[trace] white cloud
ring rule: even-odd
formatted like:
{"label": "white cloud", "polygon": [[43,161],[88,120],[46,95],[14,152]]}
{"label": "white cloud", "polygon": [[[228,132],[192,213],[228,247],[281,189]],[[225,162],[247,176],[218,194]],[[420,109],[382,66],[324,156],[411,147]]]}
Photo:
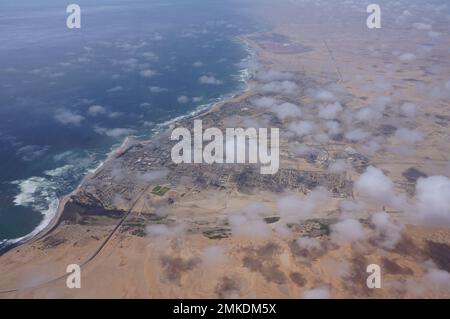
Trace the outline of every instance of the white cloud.
{"label": "white cloud", "polygon": [[122,138],[133,134],[137,132],[136,131],[132,129],[122,128],[116,128],[110,129],[98,127],[94,129],[96,133],[108,136],[108,137],[117,138]]}
{"label": "white cloud", "polygon": [[237,214],[235,215],[231,215],[228,219],[234,236],[242,237],[257,238],[266,238],[270,237],[271,232],[271,228],[267,225],[265,221],[254,216],[249,217],[243,214]]}
{"label": "white cloud", "polygon": [[338,174],[346,172],[349,168],[345,160],[343,159],[337,159],[337,160],[330,164],[328,168],[328,172],[331,173]]}
{"label": "white cloud", "polygon": [[360,176],[355,183],[355,188],[361,195],[366,196],[377,203],[382,204],[387,204],[391,203],[394,196],[394,185],[391,179],[384,174],[381,170],[370,165],[366,170],[367,171]]}
{"label": "white cloud", "polygon": [[299,121],[297,122],[293,122],[288,125],[288,129],[297,135],[301,137],[312,133],[315,128],[315,126],[314,122],[310,121]]}
{"label": "white cloud", "polygon": [[416,61],[416,56],[414,54],[410,53],[405,53],[401,55],[397,58],[402,62],[406,62],[405,63],[414,61],[415,59]]}
{"label": "white cloud", "polygon": [[342,130],[341,127],[340,123],[336,121],[327,121],[325,124],[325,128],[328,132],[328,133],[332,135],[336,135],[340,134]]}
{"label": "white cloud", "polygon": [[317,100],[325,102],[332,102],[336,100],[336,98],[332,92],[325,90],[319,90],[314,94],[314,98]]}
{"label": "white cloud", "polygon": [[305,291],[303,295],[303,299],[330,299],[331,297],[330,293],[329,288],[325,287],[321,287],[317,288]]}
{"label": "white cloud", "polygon": [[278,212],[284,221],[291,222],[296,222],[307,219],[312,216],[319,204],[323,204],[327,202],[330,198],[330,194],[327,190],[322,187],[318,187],[305,196],[304,197],[300,197],[296,195],[288,195],[284,196],[277,200],[277,206]]}
{"label": "white cloud", "polygon": [[148,69],[140,71],[140,75],[143,77],[148,78],[150,78],[157,74],[156,72],[150,69]]}
{"label": "white cloud", "polygon": [[340,103],[338,102],[334,102],[336,103],[325,105],[327,106],[321,106],[319,109],[319,117],[324,119],[333,120],[331,119],[336,119],[339,114],[343,109]]}
{"label": "white cloud", "polygon": [[255,238],[260,239],[264,238],[268,238],[271,234],[272,230],[271,229],[264,220],[264,217],[268,215],[270,211],[266,206],[261,203],[257,202],[253,202],[240,208],[238,212],[230,215],[228,219],[233,235],[238,237]]}
{"label": "white cloud", "polygon": [[138,176],[138,180],[148,183],[151,182],[160,181],[165,179],[169,173],[169,170],[166,168],[161,168],[163,169],[149,171],[143,174],[141,174]]}
{"label": "white cloud", "polygon": [[300,248],[308,250],[317,250],[321,249],[321,244],[319,240],[315,238],[305,237],[301,237],[296,240],[297,245],[300,247]]}
{"label": "white cloud", "polygon": [[149,86],[148,88],[151,93],[159,93],[168,91],[168,89],[167,88],[163,88],[156,86]]}
{"label": "white cloud", "polygon": [[426,224],[435,225],[450,225],[450,179],[445,176],[432,176],[425,178],[420,178],[417,183],[416,187],[415,202],[415,206],[418,214],[419,220]]}
{"label": "white cloud", "polygon": [[435,268],[430,268],[425,275],[424,278],[431,286],[433,289],[450,290],[450,274],[446,271]]}
{"label": "white cloud", "polygon": [[121,86],[115,86],[115,87],[108,89],[107,92],[110,93],[122,91],[124,88]]}
{"label": "white cloud", "polygon": [[331,232],[331,240],[339,244],[346,244],[365,239],[366,237],[366,233],[363,227],[359,221],[355,219],[346,219],[335,224],[330,226]]}
{"label": "white cloud", "polygon": [[223,81],[217,79],[213,76],[208,76],[204,75],[199,78],[199,82],[202,84],[213,85],[219,85],[223,84]]}
{"label": "white cloud", "polygon": [[198,62],[194,62],[193,65],[195,67],[200,67],[204,66],[204,63],[200,61],[196,61]]}
{"label": "white cloud", "polygon": [[432,26],[430,24],[420,23],[414,23],[413,26],[415,29],[420,30],[427,30],[427,31],[432,29]]}
{"label": "white cloud", "polygon": [[271,108],[277,105],[278,103],[279,102],[275,99],[270,97],[262,97],[253,100],[252,103],[254,105],[257,107],[262,108]]}
{"label": "white cloud", "polygon": [[98,105],[93,105],[89,107],[87,113],[90,116],[96,116],[101,114],[105,114],[106,113],[106,109],[102,106]]}
{"label": "white cloud", "polygon": [[299,117],[303,114],[302,113],[300,109],[297,105],[290,103],[286,102],[276,106],[272,107],[272,111],[277,114],[278,117],[282,120],[284,120],[288,118],[294,118]]}
{"label": "white cloud", "polygon": [[155,237],[161,237],[165,238],[170,237],[175,237],[180,235],[184,233],[185,229],[185,226],[183,225],[168,226],[163,224],[156,224],[154,225],[148,225],[146,228],[146,232],[148,236]]}
{"label": "white cloud", "polygon": [[405,116],[410,117],[415,117],[417,112],[417,107],[414,103],[406,102],[400,106],[401,113],[402,112]]}
{"label": "white cloud", "polygon": [[256,79],[263,82],[268,82],[279,81],[290,80],[293,78],[293,74],[288,72],[282,72],[274,70],[271,70],[267,71],[257,72]]}
{"label": "white cloud", "polygon": [[400,128],[396,131],[395,136],[403,142],[409,144],[414,144],[422,141],[423,139],[423,135],[420,131],[416,130],[412,130],[405,128]]}
{"label": "white cloud", "polygon": [[361,109],[356,112],[355,117],[357,120],[365,122],[371,122],[376,121],[382,118],[382,116],[383,116],[381,112],[375,108],[370,107],[366,107]]}
{"label": "white cloud", "polygon": [[158,61],[159,58],[158,57],[154,52],[148,51],[150,52],[145,52],[141,55],[147,60],[152,61]]}
{"label": "white cloud", "polygon": [[188,103],[190,99],[189,98],[189,97],[182,95],[184,96],[179,96],[177,99],[178,103],[183,104],[184,104]]}
{"label": "white cloud", "polygon": [[371,223],[375,226],[376,236],[377,234],[377,240],[380,244],[383,247],[390,250],[394,249],[397,244],[401,239],[404,227],[400,224],[394,223],[388,213],[384,212],[379,212],[372,215],[371,219]]}
{"label": "white cloud", "polygon": [[79,126],[84,119],[84,117],[80,115],[64,109],[59,109],[54,116],[55,120],[56,120],[61,123],[67,125]]}
{"label": "white cloud", "polygon": [[225,253],[225,249],[221,246],[216,245],[212,245],[205,248],[201,254],[201,258],[204,263],[208,265],[223,264],[227,259]]}
{"label": "white cloud", "polygon": [[291,95],[297,92],[298,91],[298,87],[296,83],[289,81],[276,81],[268,83],[267,83],[260,86],[258,88],[259,91],[265,93],[271,93],[280,94]]}
{"label": "white cloud", "polygon": [[357,142],[367,139],[370,135],[370,133],[362,129],[358,128],[348,132],[345,134],[345,138],[350,141]]}

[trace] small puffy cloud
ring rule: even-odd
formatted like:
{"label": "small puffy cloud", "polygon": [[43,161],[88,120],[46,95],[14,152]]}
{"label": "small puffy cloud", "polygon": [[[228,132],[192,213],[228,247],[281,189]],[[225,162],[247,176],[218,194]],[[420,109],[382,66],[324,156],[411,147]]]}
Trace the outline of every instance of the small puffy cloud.
{"label": "small puffy cloud", "polygon": [[426,224],[435,225],[450,225],[450,179],[445,176],[432,176],[425,178],[420,178],[418,181],[416,186],[415,203],[416,210],[418,214],[419,220]]}
{"label": "small puffy cloud", "polygon": [[166,168],[161,168],[163,169],[149,171],[143,174],[141,174],[138,176],[138,180],[139,180],[146,183],[160,181],[165,179],[169,173],[169,170]]}
{"label": "small puffy cloud", "polygon": [[303,295],[303,299],[329,299],[331,298],[331,294],[330,293],[329,288],[325,287],[317,287],[319,288],[312,289],[305,291]]}
{"label": "small puffy cloud", "polygon": [[279,102],[275,99],[271,97],[262,97],[260,98],[254,99],[252,102],[253,105],[259,108],[271,108],[277,105],[278,103]]}
{"label": "small puffy cloud", "polygon": [[430,24],[420,23],[414,23],[413,26],[415,29],[420,30],[424,30],[428,31],[432,29],[432,26]]}
{"label": "small puffy cloud", "polygon": [[23,161],[32,161],[44,155],[51,148],[48,146],[28,145],[19,148],[16,153],[19,157],[20,156]]}
{"label": "small puffy cloud", "polygon": [[346,133],[345,136],[346,139],[353,142],[358,142],[366,139],[371,136],[369,132],[359,128],[357,128]]}
{"label": "small puffy cloud", "polygon": [[229,224],[230,224],[233,236],[248,238],[260,239],[267,238],[271,235],[272,230],[271,229],[264,220],[264,217],[268,215],[270,211],[266,206],[259,202],[255,202],[244,206],[245,207],[240,208],[238,212],[230,215],[228,218]]}
{"label": "small puffy cloud", "polygon": [[366,196],[377,203],[384,204],[391,203],[394,195],[394,185],[391,179],[384,174],[381,170],[370,165],[363,174],[359,177],[355,183],[355,188],[361,195]]}
{"label": "small puffy cloud", "polygon": [[339,244],[346,244],[365,239],[366,237],[366,233],[363,227],[359,221],[355,219],[346,219],[335,224],[330,226],[331,232],[331,240]]}
{"label": "small puffy cloud", "polygon": [[328,102],[332,102],[336,100],[336,98],[332,92],[325,90],[319,90],[314,94],[314,98],[319,101]]}
{"label": "small puffy cloud", "polygon": [[409,144],[414,144],[422,141],[423,139],[423,135],[420,131],[416,130],[412,130],[405,128],[400,128],[396,131],[395,136],[403,142]]}
{"label": "small puffy cloud", "polygon": [[450,273],[444,270],[438,269],[434,267],[430,267],[427,271],[424,277],[425,281],[434,289],[445,290],[449,290],[450,292]]}
{"label": "small puffy cloud", "polygon": [[415,117],[417,113],[417,107],[414,103],[406,102],[400,106],[401,113],[408,117]]}
{"label": "small puffy cloud", "polygon": [[450,80],[446,82],[445,87],[446,90],[450,90]]}
{"label": "small puffy cloud", "polygon": [[124,128],[116,128],[110,129],[98,127],[96,129],[95,127],[95,132],[99,134],[114,138],[122,138],[133,134],[137,132],[136,131],[132,129]]}
{"label": "small puffy cloud", "polygon": [[59,109],[54,116],[55,120],[62,124],[68,125],[79,126],[84,119],[84,117],[80,115],[65,109]]}
{"label": "small puffy cloud", "polygon": [[146,230],[146,234],[151,237],[159,237],[166,238],[175,237],[180,235],[184,233],[185,229],[185,226],[183,225],[168,226],[164,224],[157,224],[153,225],[148,225],[145,230]]}
{"label": "small puffy cloud", "polygon": [[154,77],[152,76],[156,75],[156,72],[150,69],[146,69],[146,70],[139,71],[141,72],[139,73],[142,77],[149,78]]}
{"label": "small puffy cloud", "polygon": [[298,91],[298,87],[296,83],[289,81],[276,81],[268,83],[267,83],[260,86],[258,88],[259,91],[265,93],[283,94],[287,95],[291,95],[297,92]]}
{"label": "small puffy cloud", "polygon": [[225,249],[221,246],[216,245],[212,245],[205,248],[201,254],[201,258],[204,263],[208,265],[221,264],[223,264],[227,259],[225,253]]}
{"label": "small puffy cloud", "polygon": [[429,37],[435,39],[440,37],[441,35],[441,33],[436,31],[429,31],[428,34]]}
{"label": "small puffy cloud", "polygon": [[379,96],[374,103],[373,102],[372,108],[380,112],[380,113],[384,112],[384,111],[389,103],[391,102],[391,97],[387,96]]}
{"label": "small puffy cloud", "polygon": [[414,54],[410,53],[403,53],[405,54],[401,54],[398,58],[400,61],[405,63],[412,62],[415,60],[416,60],[416,56]]}
{"label": "small puffy cloud", "polygon": [[282,219],[288,222],[296,222],[307,219],[312,216],[319,204],[323,204],[327,202],[331,197],[329,192],[325,189],[321,187],[318,187],[305,196],[304,197],[300,197],[296,195],[288,195],[284,196],[277,200],[277,206],[278,212]]}
{"label": "small puffy cloud", "polygon": [[149,51],[147,52],[142,53],[142,55],[146,60],[153,61],[158,61],[159,58],[158,57],[154,52]]}
{"label": "small puffy cloud", "polygon": [[190,99],[189,98],[189,97],[182,95],[184,96],[179,96],[177,99],[178,103],[183,104],[184,104],[188,103]]}
{"label": "small puffy cloud", "polygon": [[401,239],[404,227],[400,224],[394,223],[388,213],[384,212],[379,212],[372,215],[371,219],[371,223],[375,226],[376,238],[378,243],[383,247],[390,250],[394,249],[397,244]]}
{"label": "small puffy cloud", "polygon": [[223,84],[223,81],[217,79],[213,76],[210,76],[204,75],[199,78],[199,82],[202,84],[211,85],[219,85]]}
{"label": "small puffy cloud", "polygon": [[321,144],[324,144],[328,142],[329,141],[329,137],[328,134],[324,133],[319,133],[313,136],[313,137],[315,141]]}
{"label": "small puffy cloud", "polygon": [[328,168],[328,172],[334,174],[340,174],[346,172],[349,168],[345,160],[343,159],[337,159],[337,160],[330,164]]}
{"label": "small puffy cloud", "polygon": [[300,137],[310,134],[314,131],[315,127],[315,126],[314,122],[310,121],[299,121],[297,122],[293,122],[288,125],[288,129]]}
{"label": "small puffy cloud", "polygon": [[168,91],[168,89],[167,88],[163,88],[156,86],[149,86],[148,88],[151,93],[159,93]]}
{"label": "small puffy cloud", "polygon": [[123,115],[123,113],[121,112],[113,112],[107,115],[109,116],[107,117],[112,118],[117,118]]}
{"label": "small puffy cloud", "polygon": [[200,67],[204,66],[204,63],[200,61],[197,61],[193,63],[193,66],[196,67]]}
{"label": "small puffy cloud", "polygon": [[329,121],[325,122],[325,128],[328,132],[328,133],[332,135],[336,135],[340,134],[342,130],[341,127],[340,123],[336,121]]}
{"label": "small puffy cloud", "polygon": [[237,214],[231,215],[228,219],[230,224],[233,235],[238,237],[257,238],[261,239],[270,237],[271,229],[263,219],[252,216],[248,216],[244,214]]}
{"label": "small puffy cloud", "polygon": [[355,118],[360,121],[365,122],[372,122],[381,119],[383,115],[382,112],[381,112],[374,107],[366,107],[357,111],[355,115]]}
{"label": "small puffy cloud", "polygon": [[326,105],[319,108],[319,114],[318,114],[320,118],[327,119],[329,120],[336,119],[339,114],[343,109],[340,103],[338,102],[334,102],[336,103]]}
{"label": "small puffy cloud", "polygon": [[297,245],[300,247],[300,248],[308,250],[320,250],[321,248],[321,244],[319,240],[315,238],[305,237],[301,237],[296,240]]}
{"label": "small puffy cloud", "polygon": [[287,102],[273,107],[272,110],[281,120],[284,120],[288,118],[293,118],[300,117],[302,114],[301,110],[297,105],[290,103]]}
{"label": "small puffy cloud", "polygon": [[370,140],[366,142],[365,143],[360,149],[363,154],[370,156],[374,155],[377,152],[381,149],[380,141],[376,139],[374,140]]}
{"label": "small puffy cloud", "polygon": [[106,109],[103,106],[99,105],[93,105],[89,107],[87,113],[90,116],[96,116],[101,114],[105,114],[106,113]]}
{"label": "small puffy cloud", "polygon": [[258,81],[265,82],[281,81],[290,80],[294,77],[292,73],[286,72],[282,72],[274,70],[270,70],[268,71],[262,71],[257,73],[256,78]]}
{"label": "small puffy cloud", "polygon": [[121,86],[116,86],[107,90],[108,93],[112,93],[122,91],[124,88]]}
{"label": "small puffy cloud", "polygon": [[308,156],[315,153],[316,151],[316,150],[309,146],[305,144],[302,144],[297,143],[290,145],[290,150],[294,155],[299,156]]}

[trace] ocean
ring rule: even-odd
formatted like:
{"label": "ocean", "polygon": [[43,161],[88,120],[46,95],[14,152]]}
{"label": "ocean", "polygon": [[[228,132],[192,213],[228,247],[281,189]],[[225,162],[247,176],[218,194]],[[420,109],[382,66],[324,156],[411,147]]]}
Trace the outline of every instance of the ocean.
{"label": "ocean", "polygon": [[87,173],[100,165],[111,151],[120,145],[127,136],[132,135],[142,139],[149,138],[170,120],[194,113],[245,89],[249,52],[237,36],[251,31],[256,25],[241,15],[238,1],[188,0],[104,0],[76,0],[81,9],[81,29],[68,29],[66,25],[66,4],[56,0],[2,0],[0,14],[0,251],[30,238],[44,228],[50,222],[58,206],[58,198],[73,191]]}

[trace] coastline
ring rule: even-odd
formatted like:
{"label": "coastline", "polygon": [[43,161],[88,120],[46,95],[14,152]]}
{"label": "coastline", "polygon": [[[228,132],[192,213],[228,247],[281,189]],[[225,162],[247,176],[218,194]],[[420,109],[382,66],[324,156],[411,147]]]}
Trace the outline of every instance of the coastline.
{"label": "coastline", "polygon": [[[187,114],[181,115],[157,125],[158,129],[150,136],[142,140],[136,140],[136,136],[127,136],[119,146],[113,149],[107,154],[107,158],[100,163],[96,168],[87,171],[85,175],[74,190],[68,194],[64,195],[58,199],[58,205],[56,210],[49,222],[46,226],[34,235],[30,236],[31,233],[22,237],[25,238],[0,249],[0,256],[2,256],[15,248],[28,244],[33,243],[51,234],[58,226],[64,213],[65,206],[87,179],[94,177],[102,171],[103,167],[109,163],[113,159],[117,157],[135,143],[145,143],[168,131],[176,123],[190,118],[194,119],[219,110],[222,106],[228,102],[233,102],[238,100],[244,98],[247,92],[251,91],[253,85],[252,80],[254,75],[249,67],[239,70],[240,77],[238,81],[246,87],[240,90],[227,93],[218,98],[214,101],[206,104],[200,105],[195,109]],[[251,46],[245,36],[237,36],[235,40],[240,43],[247,53],[246,57],[242,59],[241,63],[246,62],[251,64],[257,61],[257,52]],[[244,72],[248,75],[243,75]]]}

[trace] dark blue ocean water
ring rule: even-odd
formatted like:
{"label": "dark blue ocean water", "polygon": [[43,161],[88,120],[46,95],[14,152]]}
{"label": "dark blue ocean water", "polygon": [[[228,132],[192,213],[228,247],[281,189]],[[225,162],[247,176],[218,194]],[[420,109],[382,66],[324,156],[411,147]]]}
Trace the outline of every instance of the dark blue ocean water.
{"label": "dark blue ocean water", "polygon": [[251,24],[239,14],[239,5],[233,1],[195,0],[76,0],[82,10],[81,29],[67,29],[66,24],[66,2],[54,0],[1,0],[0,8],[0,248],[41,229],[54,214],[58,203],[57,198],[73,190],[88,170],[96,168],[112,149],[120,144],[128,134],[148,138],[161,123],[204,107],[226,95],[243,89],[244,62],[249,53],[235,37],[249,30]]}

